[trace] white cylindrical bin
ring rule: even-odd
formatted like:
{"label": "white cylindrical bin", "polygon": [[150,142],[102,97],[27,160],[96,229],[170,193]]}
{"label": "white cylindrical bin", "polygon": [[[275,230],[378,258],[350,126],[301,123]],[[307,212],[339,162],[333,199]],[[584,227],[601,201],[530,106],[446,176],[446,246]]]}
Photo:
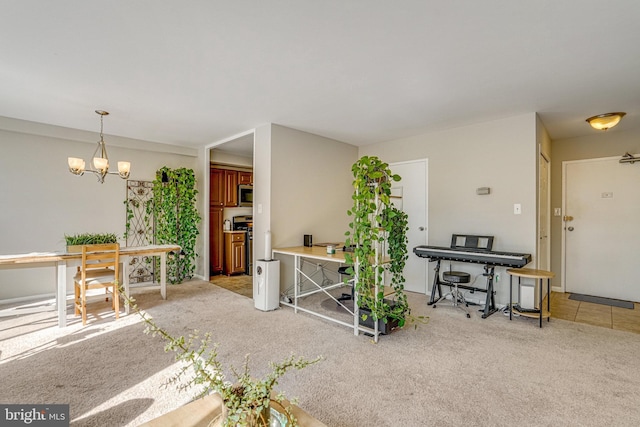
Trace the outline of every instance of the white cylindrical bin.
{"label": "white cylindrical bin", "polygon": [[253,296],[255,308],[264,311],[269,311],[277,309],[279,305],[280,275],[280,260],[268,260],[261,259],[256,262],[254,283],[253,288]]}

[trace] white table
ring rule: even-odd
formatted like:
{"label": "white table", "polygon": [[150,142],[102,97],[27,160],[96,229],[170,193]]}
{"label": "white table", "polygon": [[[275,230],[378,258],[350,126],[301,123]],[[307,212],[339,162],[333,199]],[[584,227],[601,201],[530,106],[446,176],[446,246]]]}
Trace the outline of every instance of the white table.
{"label": "white table", "polygon": [[[344,251],[336,251],[335,254],[326,254],[326,247],[320,246],[304,247],[306,246],[273,249],[272,252],[274,256],[278,254],[292,256],[294,260],[294,294],[292,304],[281,300],[280,304],[294,308],[294,312],[302,311],[339,324],[352,328],[356,336],[361,332],[373,334],[376,342],[379,334],[376,321],[374,330],[360,325],[359,318],[359,308],[357,304],[357,292],[354,291],[354,299],[353,310],[346,306],[327,291],[344,285],[344,282],[338,282],[331,285],[323,285],[317,282],[309,275],[302,270],[303,259],[307,259],[325,262],[337,263],[341,265],[345,263]],[[306,308],[300,307],[299,300],[304,297],[314,294],[319,292],[322,292],[332,299],[349,313],[353,318],[353,322],[349,323]],[[313,289],[305,292],[301,292],[301,276],[314,285]]]}
{"label": "white table", "polygon": [[[75,265],[79,263],[82,257],[82,253],[52,252],[38,252],[32,253],[12,255],[0,255],[0,269],[4,266],[18,266],[29,267],[29,264],[40,263],[55,263],[57,280],[56,303],[58,315],[58,323],[59,327],[66,327],[66,299],[67,267]],[[181,247],[177,245],[147,245],[149,246],[129,247],[124,247],[120,248],[120,254],[123,265],[127,266],[129,257],[134,256],[160,256],[161,260],[160,289],[162,298],[166,300],[166,257],[167,253],[172,251],[179,252]],[[126,294],[129,294],[129,276],[123,272],[123,284]],[[125,304],[125,310],[128,314],[128,305]],[[25,310],[20,313],[27,313]]]}

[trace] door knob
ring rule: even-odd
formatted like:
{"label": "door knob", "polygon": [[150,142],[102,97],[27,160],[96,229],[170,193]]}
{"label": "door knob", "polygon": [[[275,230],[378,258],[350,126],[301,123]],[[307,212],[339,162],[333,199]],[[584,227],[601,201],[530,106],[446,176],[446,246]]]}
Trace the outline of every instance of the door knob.
{"label": "door knob", "polygon": [[420,230],[418,231],[424,231],[425,229],[425,227],[421,226],[417,228]]}
{"label": "door knob", "polygon": [[569,231],[573,231],[574,229],[575,228],[571,226],[566,229]]}

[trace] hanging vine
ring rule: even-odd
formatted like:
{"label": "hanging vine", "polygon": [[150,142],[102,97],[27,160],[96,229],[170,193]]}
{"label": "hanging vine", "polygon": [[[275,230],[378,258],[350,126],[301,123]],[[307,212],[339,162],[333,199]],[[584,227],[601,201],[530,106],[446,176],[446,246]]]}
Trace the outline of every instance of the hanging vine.
{"label": "hanging vine", "polygon": [[155,222],[154,235],[156,244],[178,244],[182,249],[180,254],[175,254],[167,258],[167,278],[170,283],[180,283],[184,280],[192,277],[195,271],[195,246],[198,233],[198,225],[201,219],[196,208],[196,197],[197,193],[195,175],[192,169],[181,168],[173,170],[167,167],[163,167],[156,172],[156,178],[153,182],[153,198],[147,203],[145,220],[150,221],[152,217]]}
{"label": "hanging vine", "polygon": [[408,215],[404,212],[392,205],[385,208],[383,216],[383,227],[387,232],[387,251],[390,261],[387,267],[391,277],[391,285],[394,290],[396,303],[400,308],[400,313],[403,317],[406,313],[404,308],[408,306],[407,298],[404,292],[404,286],[405,280],[403,272],[408,258],[408,251],[407,247],[408,241],[407,237],[408,227]]}
{"label": "hanging vine", "polygon": [[[354,206],[347,213],[353,218],[349,225],[350,230],[345,233],[346,237],[345,246],[354,246],[353,253],[345,253],[346,262],[350,267],[349,271],[356,279],[354,287],[358,295],[358,305],[369,309],[374,320],[382,319],[386,322],[391,319],[397,320],[399,326],[403,326],[410,311],[404,291],[403,269],[407,259],[407,215],[394,207],[391,202],[391,184],[401,180],[400,176],[393,174],[388,165],[376,157],[363,156],[352,167],[354,192],[352,196]],[[391,272],[391,284],[396,294],[392,305],[384,297],[384,279],[385,271]]]}

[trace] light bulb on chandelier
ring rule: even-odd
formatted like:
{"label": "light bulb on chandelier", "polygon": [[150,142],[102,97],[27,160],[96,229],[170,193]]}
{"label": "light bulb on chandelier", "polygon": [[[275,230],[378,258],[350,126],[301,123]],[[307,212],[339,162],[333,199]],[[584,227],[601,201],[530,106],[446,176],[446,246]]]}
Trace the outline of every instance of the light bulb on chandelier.
{"label": "light bulb on chandelier", "polygon": [[104,183],[104,179],[107,174],[117,174],[123,179],[127,179],[130,174],[130,162],[124,161],[118,161],[118,172],[109,172],[109,162],[106,150],[106,147],[103,136],[103,118],[110,113],[100,110],[95,111],[100,117],[101,126],[100,131],[100,139],[97,143],[98,146],[93,154],[91,162],[93,169],[86,169],[84,160],[79,158],[71,157],[68,158],[68,163],[69,171],[75,175],[82,176],[85,171],[96,174],[100,183]]}

